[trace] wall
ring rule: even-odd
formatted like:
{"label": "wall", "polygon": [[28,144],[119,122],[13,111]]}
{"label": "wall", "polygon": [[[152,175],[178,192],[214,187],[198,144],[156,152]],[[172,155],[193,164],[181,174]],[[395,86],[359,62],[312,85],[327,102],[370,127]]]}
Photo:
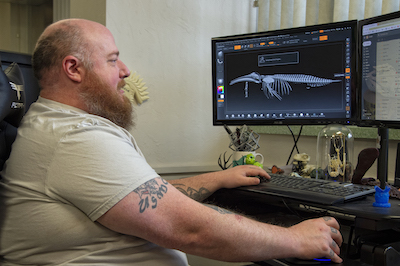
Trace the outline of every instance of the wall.
{"label": "wall", "polygon": [[106,0],[83,0],[85,1],[79,0],[53,0],[54,5],[53,6],[53,15],[54,21],[56,21],[67,18],[82,18],[90,20],[95,21],[104,25],[106,24]]}
{"label": "wall", "polygon": [[7,1],[0,2],[0,50],[3,50],[31,54],[37,39],[44,28],[52,22],[52,0],[19,1],[9,0]]}
{"label": "wall", "polygon": [[136,108],[137,118],[137,126],[132,132],[151,166],[162,173],[180,171],[192,171],[217,169],[217,161],[219,154],[227,150],[229,144],[223,128],[212,126],[211,75],[211,37],[249,32],[254,31],[256,23],[255,9],[251,6],[253,1],[234,0],[192,1],[118,0],[120,1],[107,1],[107,26],[113,33],[121,53],[121,58],[130,69],[142,77],[148,88],[150,99]]}

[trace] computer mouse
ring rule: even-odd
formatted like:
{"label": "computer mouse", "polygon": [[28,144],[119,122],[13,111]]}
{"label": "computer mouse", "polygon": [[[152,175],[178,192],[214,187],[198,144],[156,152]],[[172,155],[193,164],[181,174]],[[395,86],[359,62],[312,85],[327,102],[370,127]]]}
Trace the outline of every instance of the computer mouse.
{"label": "computer mouse", "polygon": [[260,179],[260,183],[264,182],[268,182],[270,180],[262,176],[258,175],[256,177]]}

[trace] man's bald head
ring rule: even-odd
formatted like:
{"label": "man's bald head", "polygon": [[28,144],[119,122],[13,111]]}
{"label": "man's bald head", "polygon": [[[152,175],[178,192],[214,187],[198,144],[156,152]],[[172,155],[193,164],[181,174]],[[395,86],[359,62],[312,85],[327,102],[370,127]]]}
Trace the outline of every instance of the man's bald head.
{"label": "man's bald head", "polygon": [[44,84],[51,85],[48,83],[55,84],[57,77],[56,70],[61,67],[62,61],[66,56],[71,55],[80,60],[86,68],[91,69],[91,63],[90,59],[92,50],[92,41],[90,33],[105,27],[98,23],[82,19],[66,19],[54,23],[47,27],[38,40],[32,57],[34,73],[36,77],[42,85]]}

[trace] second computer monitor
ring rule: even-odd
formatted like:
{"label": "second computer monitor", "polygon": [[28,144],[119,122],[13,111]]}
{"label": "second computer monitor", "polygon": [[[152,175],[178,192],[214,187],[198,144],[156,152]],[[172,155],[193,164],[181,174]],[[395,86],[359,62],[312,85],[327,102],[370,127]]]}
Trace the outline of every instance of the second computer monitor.
{"label": "second computer monitor", "polygon": [[361,111],[359,124],[367,126],[375,126],[391,128],[400,128],[400,30],[400,11],[388,14],[374,17],[359,21],[360,55],[359,65],[360,71],[360,107]]}
{"label": "second computer monitor", "polygon": [[213,93],[213,125],[234,125],[245,124],[250,125],[293,124],[324,124],[333,123],[350,124],[355,120],[356,56],[357,21],[342,22],[265,32],[215,38],[212,39]]}

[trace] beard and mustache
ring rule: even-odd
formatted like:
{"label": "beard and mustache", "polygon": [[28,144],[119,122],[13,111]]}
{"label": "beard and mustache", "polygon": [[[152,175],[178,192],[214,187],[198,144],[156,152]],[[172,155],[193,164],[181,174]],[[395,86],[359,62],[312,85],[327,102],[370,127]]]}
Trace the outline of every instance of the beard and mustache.
{"label": "beard and mustache", "polygon": [[117,90],[112,88],[101,79],[97,74],[92,71],[88,71],[86,78],[82,84],[80,96],[85,103],[86,104],[88,113],[106,118],[107,119],[121,127],[127,130],[131,129],[134,125],[133,118],[133,108],[131,103],[127,97],[119,93],[120,89],[125,86],[125,81],[121,80],[118,84]]}

